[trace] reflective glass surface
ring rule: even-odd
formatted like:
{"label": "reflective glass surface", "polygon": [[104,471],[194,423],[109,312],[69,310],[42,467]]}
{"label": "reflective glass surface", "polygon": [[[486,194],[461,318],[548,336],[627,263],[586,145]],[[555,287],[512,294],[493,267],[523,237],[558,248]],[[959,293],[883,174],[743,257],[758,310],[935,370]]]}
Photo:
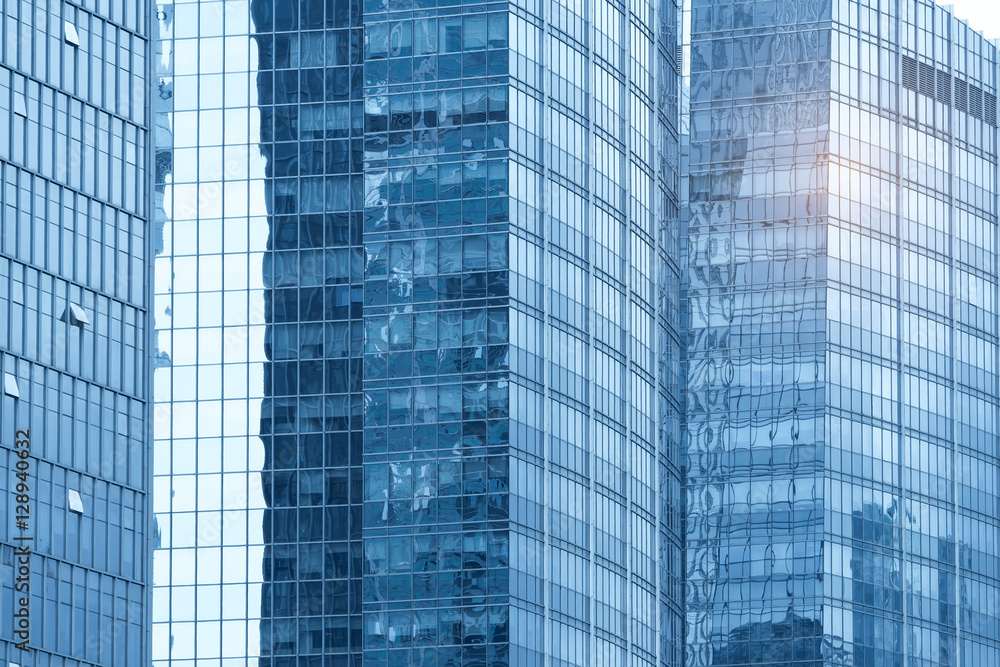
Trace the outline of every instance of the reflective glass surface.
{"label": "reflective glass surface", "polygon": [[680,510],[678,373],[678,234],[676,5],[672,2],[618,4],[604,1],[561,7],[527,1],[514,3],[510,21],[510,385],[510,568],[511,664],[680,665]]}
{"label": "reflective glass surface", "polygon": [[691,665],[988,665],[998,661],[998,545],[997,210],[996,47],[943,10],[924,0],[745,3],[693,1],[690,16],[690,189],[685,256],[686,350],[686,664]]}
{"label": "reflective glass surface", "polygon": [[[135,0],[33,3],[10,0],[0,3],[0,371],[5,377],[0,410],[0,664],[63,666],[141,664],[148,651],[147,548],[151,520],[147,506],[148,333],[147,324],[150,233],[148,227],[146,71],[150,44],[146,4]],[[21,599],[27,600],[26,628],[14,614],[24,608]],[[22,459],[24,434],[27,430],[30,455]],[[28,650],[16,647],[27,638]],[[18,547],[31,551],[26,560]]]}
{"label": "reflective glass surface", "polygon": [[366,269],[379,261],[366,257],[363,236],[363,148],[365,124],[363,28],[359,3],[253,1],[251,5],[255,42],[260,54],[257,85],[261,146],[266,162],[267,249],[263,259],[265,336],[264,399],[261,408],[260,438],[264,446],[263,489],[264,586],[261,604],[260,665],[360,665],[362,656],[362,506],[365,397],[362,387],[366,325],[364,314]]}
{"label": "reflective glass surface", "polygon": [[157,429],[157,514],[164,536],[157,557],[157,608],[165,610],[154,629],[157,665],[205,659],[221,665],[379,665],[680,664],[679,418],[675,3],[558,3],[348,2],[202,2],[162,4],[159,165],[163,197],[164,248],[157,267],[158,403],[166,416]]}
{"label": "reflective glass surface", "polygon": [[363,457],[363,644],[365,665],[507,665],[509,634],[509,484],[508,129],[508,14],[506,5],[367,1],[363,7],[364,174],[358,207],[363,209]]}
{"label": "reflective glass surface", "polygon": [[155,215],[158,229],[154,281],[155,330],[153,447],[154,503],[157,537],[153,554],[152,657],[155,666],[205,664],[230,667],[259,664],[262,586],[270,577],[262,569],[266,544],[263,532],[265,501],[261,472],[266,457],[260,436],[266,357],[264,256],[268,242],[264,157],[261,151],[257,99],[258,51],[252,36],[250,2],[162,2],[156,6],[155,112]]}

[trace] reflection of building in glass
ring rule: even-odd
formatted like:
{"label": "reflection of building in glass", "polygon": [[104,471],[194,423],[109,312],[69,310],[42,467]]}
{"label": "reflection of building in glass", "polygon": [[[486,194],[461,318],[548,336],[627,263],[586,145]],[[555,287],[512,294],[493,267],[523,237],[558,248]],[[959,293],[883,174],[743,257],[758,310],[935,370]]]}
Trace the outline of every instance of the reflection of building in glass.
{"label": "reflection of building in glass", "polygon": [[149,50],[146,2],[124,0],[114,3],[3,3],[0,13],[0,467],[0,665],[142,665],[149,649],[147,589],[150,578],[146,550],[150,524],[147,435],[149,358],[148,335],[150,233],[147,170],[149,123],[145,69]]}
{"label": "reflection of building in glass", "polygon": [[254,35],[261,57],[257,79],[270,234],[264,261],[266,370],[260,429],[264,448],[264,575],[260,639],[261,665],[530,665],[544,656],[555,664],[679,664],[680,651],[678,504],[676,94],[674,2],[625,9],[611,2],[541,8],[530,2],[497,5],[253,0]]}
{"label": "reflection of building in glass", "polygon": [[333,665],[361,665],[362,507],[364,412],[362,385],[365,267],[362,208],[364,116],[361,7],[310,0],[296,3],[256,0],[251,3],[260,70],[256,80],[261,123],[261,148],[266,160],[266,195],[269,235],[263,262],[265,293],[265,373],[260,435],[264,446],[264,582],[261,604],[260,665],[298,665],[301,656],[327,656]]}
{"label": "reflection of building in glass", "polygon": [[686,605],[688,666],[741,665],[769,659],[771,665],[842,664],[862,666],[999,664],[998,528],[997,213],[996,47],[928,1],[870,2],[725,3],[694,0],[691,11],[689,212],[685,272],[688,325],[686,329]]}
{"label": "reflection of building in glass", "polygon": [[897,661],[894,657],[902,653],[902,628],[903,592],[899,539],[900,535],[897,505],[884,510],[878,504],[866,503],[852,513],[851,530],[851,590],[850,601],[853,605],[853,656],[855,665],[894,665]]}
{"label": "reflection of building in glass", "polygon": [[793,664],[797,667],[824,667],[846,663],[829,661],[830,655],[824,650],[821,627],[818,621],[789,614],[785,619],[752,623],[737,627],[730,632],[726,642],[718,647],[713,656],[713,665]]}

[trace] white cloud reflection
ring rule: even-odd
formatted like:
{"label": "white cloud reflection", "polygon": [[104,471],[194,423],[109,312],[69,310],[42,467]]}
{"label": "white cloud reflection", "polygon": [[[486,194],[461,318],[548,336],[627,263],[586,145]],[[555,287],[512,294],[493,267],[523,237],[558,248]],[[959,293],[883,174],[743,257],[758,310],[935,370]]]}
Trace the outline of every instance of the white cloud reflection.
{"label": "white cloud reflection", "polygon": [[262,523],[264,504],[260,474],[264,452],[258,436],[263,385],[263,287],[261,260],[268,234],[264,196],[264,160],[259,150],[259,114],[256,108],[256,43],[250,38],[249,0],[179,2],[156,5],[165,40],[158,44],[161,112],[158,118],[158,148],[172,152],[157,218],[163,225],[163,249],[156,259],[155,304],[158,361],[154,374],[154,510],[159,530],[159,547],[153,553],[153,665],[161,667],[189,660],[218,665],[218,658],[229,658],[225,664],[255,664],[258,655],[263,549]]}

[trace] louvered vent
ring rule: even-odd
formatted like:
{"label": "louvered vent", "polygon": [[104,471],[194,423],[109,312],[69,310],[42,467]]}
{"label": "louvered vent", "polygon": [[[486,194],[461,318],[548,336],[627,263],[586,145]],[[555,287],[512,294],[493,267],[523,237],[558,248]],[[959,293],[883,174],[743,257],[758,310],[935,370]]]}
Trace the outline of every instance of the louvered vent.
{"label": "louvered vent", "polygon": [[921,94],[933,98],[946,105],[952,106],[957,110],[965,112],[995,127],[997,126],[996,96],[962,79],[952,76],[948,72],[905,55],[901,55],[901,83],[906,88],[917,91]]}
{"label": "louvered vent", "polygon": [[982,89],[973,85],[969,85],[969,113],[975,117],[981,119],[983,118],[983,93]]}
{"label": "louvered vent", "polygon": [[956,79],[955,84],[955,94],[954,107],[961,111],[968,111],[968,84],[964,80]]}
{"label": "louvered vent", "polygon": [[913,90],[917,90],[917,61],[914,59],[907,56],[902,56],[902,82],[905,87]]}
{"label": "louvered vent", "polygon": [[683,48],[681,44],[678,44],[676,48],[676,68],[678,73],[683,73],[683,65],[682,67],[683,59]]}
{"label": "louvered vent", "polygon": [[942,70],[937,70],[937,100],[947,105],[951,105],[951,81],[952,77],[946,72]]}
{"label": "louvered vent", "polygon": [[923,62],[919,62],[919,93],[934,98],[935,76],[935,69]]}

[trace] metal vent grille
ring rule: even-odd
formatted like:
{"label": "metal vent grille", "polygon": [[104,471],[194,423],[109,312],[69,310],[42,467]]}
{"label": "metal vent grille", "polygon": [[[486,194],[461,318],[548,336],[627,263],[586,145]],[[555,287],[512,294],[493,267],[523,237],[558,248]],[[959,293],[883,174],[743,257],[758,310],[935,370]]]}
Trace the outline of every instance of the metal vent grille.
{"label": "metal vent grille", "polygon": [[951,105],[951,83],[952,77],[946,72],[942,70],[937,70],[937,92],[936,96],[939,101],[947,105]]}
{"label": "metal vent grille", "polygon": [[903,87],[910,89],[967,113],[995,127],[997,127],[996,96],[975,85],[953,76],[946,71],[900,53],[901,61],[901,83]]}
{"label": "metal vent grille", "polygon": [[907,56],[902,56],[902,82],[905,87],[913,90],[917,90],[917,61],[914,59]]}
{"label": "metal vent grille", "polygon": [[997,127],[996,96],[962,79],[954,77],[945,70],[937,68],[908,56],[901,54],[901,82],[904,87],[918,92],[973,116]]}
{"label": "metal vent grille", "polygon": [[955,84],[955,99],[954,106],[961,111],[968,111],[968,84],[963,80],[956,79]]}
{"label": "metal vent grille", "polygon": [[983,117],[983,90],[977,86],[969,85],[969,113],[977,118],[982,119]]}
{"label": "metal vent grille", "polygon": [[923,62],[919,62],[919,93],[934,98],[935,78],[935,69]]}

